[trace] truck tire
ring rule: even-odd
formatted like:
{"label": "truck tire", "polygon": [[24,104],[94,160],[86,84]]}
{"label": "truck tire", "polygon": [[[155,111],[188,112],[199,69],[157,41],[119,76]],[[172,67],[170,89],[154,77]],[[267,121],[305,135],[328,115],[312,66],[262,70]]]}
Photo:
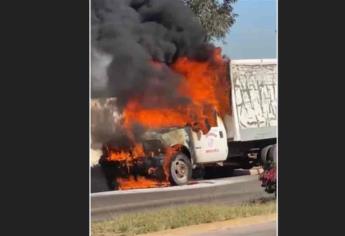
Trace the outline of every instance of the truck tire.
{"label": "truck tire", "polygon": [[186,155],[182,153],[178,153],[172,160],[170,164],[170,174],[169,179],[172,185],[186,185],[191,178],[192,174],[192,165],[189,159]]}
{"label": "truck tire", "polygon": [[269,151],[268,156],[269,154],[269,159],[273,161],[275,164],[277,160],[277,146],[276,144],[272,146]]}
{"label": "truck tire", "polygon": [[269,157],[268,157],[270,149],[271,149],[273,145],[269,145],[261,149],[260,157],[261,157],[262,164],[265,164],[267,161]]}

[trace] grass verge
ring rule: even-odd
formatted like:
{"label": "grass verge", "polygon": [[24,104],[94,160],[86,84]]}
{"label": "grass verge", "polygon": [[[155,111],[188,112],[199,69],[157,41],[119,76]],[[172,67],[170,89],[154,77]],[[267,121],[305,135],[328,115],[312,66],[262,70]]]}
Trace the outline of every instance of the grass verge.
{"label": "grass verge", "polygon": [[195,205],[182,206],[172,208],[172,207],[154,211],[137,213],[132,213],[120,216],[115,219],[109,221],[95,222],[92,223],[91,230],[92,236],[115,236],[119,235],[127,236],[177,228],[185,226],[222,221],[238,218],[275,213],[276,211],[276,205],[275,201],[264,202],[250,202],[235,206],[231,206],[223,204]]}

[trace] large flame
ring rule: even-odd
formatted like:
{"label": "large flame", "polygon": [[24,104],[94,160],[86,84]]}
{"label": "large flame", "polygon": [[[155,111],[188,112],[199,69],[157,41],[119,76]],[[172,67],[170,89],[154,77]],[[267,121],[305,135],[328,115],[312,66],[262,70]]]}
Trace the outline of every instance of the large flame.
{"label": "large flame", "polygon": [[[215,112],[222,116],[230,111],[230,88],[227,73],[227,61],[222,58],[220,48],[216,48],[210,60],[206,61],[194,61],[186,57],[178,58],[174,64],[170,66],[173,71],[182,76],[182,79],[177,88],[172,88],[172,93],[177,93],[178,97],[185,97],[189,102],[179,104],[175,106],[167,105],[154,94],[150,94],[156,106],[145,106],[140,98],[134,96],[126,105],[123,112],[123,124],[128,136],[132,141],[134,146],[131,150],[117,149],[111,150],[107,160],[113,161],[128,162],[136,160],[145,156],[143,146],[135,141],[134,135],[132,132],[134,126],[138,124],[145,129],[158,129],[163,128],[191,126],[193,130],[200,130],[206,134],[211,127],[216,125],[216,119]],[[149,179],[141,176],[138,177],[130,176],[126,178],[118,177],[116,181],[120,189],[147,188],[152,187],[165,186],[169,185],[169,163],[179,149],[179,145],[174,147],[168,147],[165,151],[165,157],[163,167],[165,176],[165,180],[161,181]],[[152,66],[157,69],[161,69],[162,65],[157,62],[152,62]]]}
{"label": "large flame", "polygon": [[145,156],[144,151],[142,144],[135,144],[135,147],[132,149],[127,151],[120,148],[113,148],[110,152],[108,157],[106,158],[110,161],[129,161],[134,160],[140,157],[144,157]]}
{"label": "large flame", "polygon": [[[160,104],[159,108],[153,107],[144,107],[141,103],[140,98],[133,98],[127,105],[124,110],[124,125],[129,131],[134,124],[139,124],[144,127],[154,129],[170,127],[182,127],[186,125],[196,126],[205,133],[209,130],[210,126],[216,125],[216,120],[214,114],[214,110],[222,116],[229,112],[229,84],[226,75],[227,71],[226,62],[222,57],[220,48],[216,48],[210,61],[203,62],[190,60],[186,57],[180,58],[170,67],[177,73],[183,76],[180,84],[176,91],[171,91],[177,93],[181,97],[185,97],[189,99],[190,103],[180,104],[174,107],[164,107],[164,104]],[[153,65],[159,67],[156,61]],[[159,103],[159,99],[154,101]]]}
{"label": "large flame", "polygon": [[[118,185],[118,189],[120,190],[124,190],[142,188],[143,188],[165,187],[170,185],[169,178],[169,168],[170,168],[169,164],[172,159],[179,150],[180,152],[181,145],[176,145],[172,147],[167,147],[165,151],[165,155],[163,165],[163,169],[165,177],[165,179],[161,180],[150,179],[143,176],[130,176],[127,178],[119,177],[115,178]],[[148,172],[154,172],[157,170],[154,168],[150,168],[149,167]],[[114,158],[114,153],[112,152],[110,156]],[[127,155],[131,156],[130,154]],[[115,159],[118,160],[120,159]]]}

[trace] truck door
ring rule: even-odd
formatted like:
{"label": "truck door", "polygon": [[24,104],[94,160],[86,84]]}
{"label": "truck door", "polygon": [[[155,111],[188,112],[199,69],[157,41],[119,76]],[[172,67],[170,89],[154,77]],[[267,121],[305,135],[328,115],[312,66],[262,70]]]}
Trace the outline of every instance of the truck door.
{"label": "truck door", "polygon": [[221,118],[217,116],[217,127],[211,127],[208,133],[203,135],[200,130],[200,133],[192,132],[192,140],[194,145],[195,161],[197,163],[209,163],[223,161],[227,159],[228,152],[227,137],[225,127],[223,122]]}

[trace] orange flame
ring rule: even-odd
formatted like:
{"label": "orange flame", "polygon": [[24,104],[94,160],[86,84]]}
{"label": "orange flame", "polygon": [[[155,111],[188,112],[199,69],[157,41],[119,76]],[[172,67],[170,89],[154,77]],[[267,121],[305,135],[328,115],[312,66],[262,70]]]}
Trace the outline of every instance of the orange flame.
{"label": "orange flame", "polygon": [[176,154],[181,150],[182,145],[174,145],[176,146],[169,147],[166,149],[165,154],[163,165],[163,168],[166,179],[166,181],[169,181],[170,171],[170,163],[175,155]]}
{"label": "orange flame", "polygon": [[[213,111],[217,112],[222,116],[230,111],[229,94],[230,94],[229,85],[226,75],[227,69],[225,61],[221,55],[221,51],[218,47],[214,52],[212,60],[204,62],[190,60],[186,57],[179,58],[171,67],[174,71],[183,76],[183,79],[176,92],[182,97],[188,98],[192,102],[187,104],[183,104],[176,107],[165,107],[159,106],[159,108],[147,108],[141,105],[140,99],[134,98],[128,103],[124,110],[124,126],[129,130],[136,123],[141,125],[147,128],[154,129],[172,127],[182,127],[189,125],[199,124],[202,131],[206,133],[209,129],[205,123],[215,126],[216,122]],[[157,68],[157,61],[152,64]]]}
{"label": "orange flame", "polygon": [[137,143],[133,149],[129,151],[120,150],[114,149],[110,150],[110,153],[107,159],[110,161],[127,161],[136,159],[140,157],[144,157],[145,155],[144,150],[142,144]]}
{"label": "orange flame", "polygon": [[172,67],[176,71],[184,76],[185,80],[181,85],[178,93],[188,95],[191,100],[202,108],[209,106],[213,107],[221,116],[230,111],[229,95],[230,93],[229,86],[229,82],[227,78],[227,70],[226,61],[221,57],[221,48],[216,48],[211,61],[201,62],[191,60],[185,57],[183,58],[179,58]]}
{"label": "orange flame", "polygon": [[[168,147],[165,152],[165,156],[163,164],[163,168],[165,177],[165,180],[161,181],[146,178],[142,176],[138,176],[136,179],[134,176],[130,176],[127,178],[117,178],[116,181],[118,185],[118,189],[121,190],[133,189],[142,188],[146,188],[163,187],[170,186],[169,177],[169,165],[172,159],[175,155],[180,150],[181,146],[182,145],[177,145],[172,147]],[[152,167],[148,169],[148,173],[156,171],[156,169]]]}
{"label": "orange flame", "polygon": [[169,186],[169,183],[164,181],[162,182],[158,182],[160,181],[150,179],[140,176],[136,178],[133,176],[128,177],[130,178],[117,178],[116,180],[119,185],[118,189],[121,190],[135,189],[142,188],[151,188],[158,187]]}

